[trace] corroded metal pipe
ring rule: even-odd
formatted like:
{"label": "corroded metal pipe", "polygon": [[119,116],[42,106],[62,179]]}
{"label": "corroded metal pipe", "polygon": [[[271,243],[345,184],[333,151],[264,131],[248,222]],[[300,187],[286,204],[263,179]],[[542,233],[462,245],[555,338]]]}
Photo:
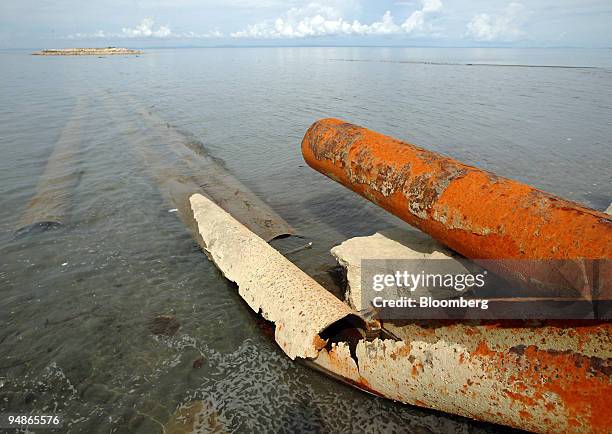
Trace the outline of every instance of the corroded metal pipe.
{"label": "corroded metal pipe", "polygon": [[606,400],[612,391],[610,377],[610,324],[579,323],[575,324],[541,323],[424,323],[412,322],[401,325],[383,324],[401,340],[360,340],[352,351],[357,355],[352,358],[349,344],[340,342],[322,349],[314,364],[330,374],[334,374],[360,388],[396,401],[535,432],[594,432],[611,432],[612,416]]}
{"label": "corroded metal pipe", "polygon": [[[514,276],[526,284],[534,284],[540,292],[556,296],[581,296],[588,299],[599,298],[611,299],[609,280],[612,255],[612,217],[552,195],[525,184],[498,176],[478,168],[463,164],[453,159],[337,119],[324,119],[316,122],[309,128],[302,142],[302,152],[305,160],[313,168],[358,193],[465,256],[474,259],[500,259],[498,272]],[[558,290],[569,276],[582,276],[582,280],[572,286],[569,293]],[[593,280],[593,264],[591,260],[604,260],[603,266],[596,264],[600,277]],[[608,285],[597,293],[593,285],[603,282]]]}

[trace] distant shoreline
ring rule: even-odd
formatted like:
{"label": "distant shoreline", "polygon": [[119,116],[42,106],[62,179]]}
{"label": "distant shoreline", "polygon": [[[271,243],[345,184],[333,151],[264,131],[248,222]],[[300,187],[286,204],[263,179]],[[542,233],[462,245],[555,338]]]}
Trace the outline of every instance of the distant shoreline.
{"label": "distant shoreline", "polygon": [[51,56],[71,56],[94,55],[128,55],[143,54],[142,51],[133,49],[112,47],[108,47],[104,48],[77,48],[55,49],[47,49],[32,53],[32,55]]}

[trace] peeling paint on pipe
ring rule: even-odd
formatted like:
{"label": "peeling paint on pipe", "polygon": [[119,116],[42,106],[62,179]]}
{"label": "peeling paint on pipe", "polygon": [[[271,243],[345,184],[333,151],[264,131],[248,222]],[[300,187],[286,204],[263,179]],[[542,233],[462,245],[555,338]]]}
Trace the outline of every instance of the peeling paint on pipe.
{"label": "peeling paint on pipe", "polygon": [[[538,432],[608,432],[612,426],[612,419],[605,404],[606,397],[612,390],[610,375],[612,371],[612,324],[590,321],[421,321],[383,321],[382,326],[394,339],[368,341],[360,340],[351,352],[347,344],[341,342],[323,349],[314,363],[325,371],[343,378],[350,383],[365,390],[405,403],[430,408],[471,418]],[[353,248],[339,254],[339,262],[348,270],[360,263],[360,253],[370,247],[369,254],[379,257],[393,256],[398,251],[394,244],[380,244],[373,252],[368,237],[348,239],[344,244]],[[405,248],[419,248],[418,238],[404,238]]]}
{"label": "peeling paint on pipe", "polygon": [[78,97],[71,117],[66,124],[48,159],[45,169],[38,182],[35,195],[31,199],[19,220],[16,228],[18,232],[23,232],[36,227],[49,228],[65,224],[68,218],[71,204],[73,191],[79,181],[81,174],[77,169],[77,154],[81,148],[82,118],[82,113],[85,107],[84,97]]}
{"label": "peeling paint on pipe", "polygon": [[[500,264],[500,268],[492,271],[514,276],[543,295],[554,296],[581,296],[590,300],[597,296],[591,281],[572,287],[570,291],[560,290],[568,266],[573,268],[572,274],[589,274],[582,271],[593,266],[590,259],[612,259],[612,218],[608,215],[552,195],[532,187],[459,162],[441,155],[337,119],[324,119],[316,122],[309,128],[302,142],[302,153],[307,163],[313,168],[370,200],[468,258],[511,260]],[[515,259],[563,260],[564,272],[559,272],[559,264],[555,261],[535,263]],[[600,292],[601,298],[612,298],[610,288]],[[610,261],[603,264],[609,269]]]}
{"label": "peeling paint on pipe", "polygon": [[536,432],[609,432],[612,427],[612,416],[608,408],[608,398],[612,392],[611,369],[610,324],[557,325],[529,323],[429,323],[414,323],[389,328],[403,340],[360,340],[355,348],[356,360],[352,358],[346,344],[342,343],[323,349],[314,363],[325,371],[338,375],[360,388],[403,403],[434,409],[475,419]]}

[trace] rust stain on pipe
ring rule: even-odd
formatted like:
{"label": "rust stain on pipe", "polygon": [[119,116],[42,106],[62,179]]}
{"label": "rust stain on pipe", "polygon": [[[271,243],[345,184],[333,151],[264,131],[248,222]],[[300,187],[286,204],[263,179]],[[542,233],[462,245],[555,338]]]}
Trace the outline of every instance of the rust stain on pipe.
{"label": "rust stain on pipe", "polygon": [[325,371],[337,375],[360,388],[397,401],[536,432],[609,432],[612,426],[607,397],[612,393],[610,353],[610,323],[592,324],[585,323],[563,324],[552,322],[529,325],[519,321],[499,323],[412,322],[401,325],[386,324],[401,340],[360,340],[355,350],[357,359],[352,358],[345,342],[322,349],[314,363]]}
{"label": "rust stain on pipe", "polygon": [[[590,259],[612,259],[612,218],[608,215],[582,206],[529,186],[459,162],[453,159],[337,119],[324,119],[316,122],[309,128],[302,142],[302,153],[306,162],[313,168],[349,188],[467,257],[474,259],[512,259],[498,271],[516,275],[526,283],[538,282],[541,292],[557,296],[580,295],[588,299],[593,299],[592,286],[574,287],[572,294],[555,292],[559,282],[564,280],[568,265],[574,269],[569,274],[589,274],[580,272],[592,266]],[[559,264],[552,261],[550,265],[535,265],[526,261],[521,267],[516,259],[549,260],[571,260],[562,262],[565,270],[558,271]],[[609,288],[601,292],[602,298],[611,298]],[[610,274],[608,261],[604,275]]]}

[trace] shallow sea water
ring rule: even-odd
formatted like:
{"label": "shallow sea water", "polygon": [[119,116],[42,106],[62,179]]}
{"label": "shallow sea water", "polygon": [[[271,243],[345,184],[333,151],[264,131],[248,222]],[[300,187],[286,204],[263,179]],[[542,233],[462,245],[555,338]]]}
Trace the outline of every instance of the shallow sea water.
{"label": "shallow sea water", "polygon": [[[140,57],[37,57],[21,51],[0,51],[0,323],[0,413],[60,412],[66,417],[65,432],[159,432],[180,405],[201,399],[228,432],[496,432],[500,428],[390,402],[344,386],[285,358],[232,287],[198,249],[160,187],[160,172],[174,166],[171,128],[196,141],[313,244],[313,248],[292,254],[290,259],[327,286],[334,283],[328,270],[335,265],[328,249],[347,238],[402,224],[399,220],[305,166],[298,147],[308,126],[320,117],[338,117],[411,142],[598,209],[605,209],[612,199],[612,50],[411,49],[407,48],[230,48],[148,50]],[[15,234],[15,230],[66,124],[77,117],[81,142],[72,164],[80,179],[71,192],[69,219],[61,228]],[[153,336],[148,325],[157,315],[175,315],[182,327],[173,337]],[[205,359],[201,368],[191,366],[200,355]],[[143,111],[154,113],[156,120],[147,119]]]}

